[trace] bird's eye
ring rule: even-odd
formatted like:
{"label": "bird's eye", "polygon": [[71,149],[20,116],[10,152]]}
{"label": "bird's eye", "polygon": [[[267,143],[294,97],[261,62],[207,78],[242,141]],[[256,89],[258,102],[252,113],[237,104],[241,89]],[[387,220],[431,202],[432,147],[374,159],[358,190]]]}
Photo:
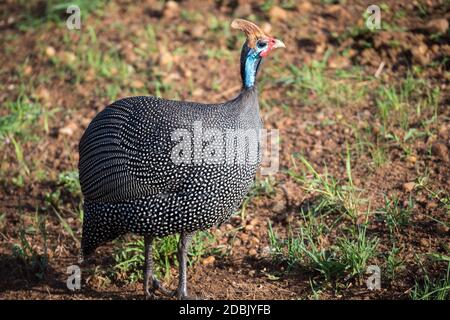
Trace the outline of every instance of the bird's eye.
{"label": "bird's eye", "polygon": [[265,47],[267,44],[267,43],[262,41],[258,41],[257,43],[257,47],[261,49]]}

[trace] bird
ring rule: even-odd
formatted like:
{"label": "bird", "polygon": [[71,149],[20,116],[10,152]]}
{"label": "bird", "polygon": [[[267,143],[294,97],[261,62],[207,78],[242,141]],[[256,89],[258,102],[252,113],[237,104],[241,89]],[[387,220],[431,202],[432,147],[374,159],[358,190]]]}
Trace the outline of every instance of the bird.
{"label": "bird", "polygon": [[[208,229],[227,221],[239,207],[251,187],[261,163],[261,131],[263,124],[260,116],[256,80],[262,61],[274,48],[285,48],[285,43],[269,35],[252,22],[242,19],[234,19],[230,26],[245,33],[246,39],[242,47],[240,57],[240,72],[242,87],[237,96],[227,102],[214,104],[169,100],[151,96],[126,97],[108,105],[94,117],[82,135],[79,145],[79,177],[83,198],[83,210],[82,235],[80,255],[82,261],[92,256],[96,248],[125,234],[131,233],[144,237],[144,294],[146,298],[154,298],[157,291],[182,299],[192,299],[187,290],[187,252],[195,232]],[[174,292],[163,287],[154,274],[152,244],[155,237],[163,237],[174,234],[180,234],[177,250],[179,266],[178,286]]]}

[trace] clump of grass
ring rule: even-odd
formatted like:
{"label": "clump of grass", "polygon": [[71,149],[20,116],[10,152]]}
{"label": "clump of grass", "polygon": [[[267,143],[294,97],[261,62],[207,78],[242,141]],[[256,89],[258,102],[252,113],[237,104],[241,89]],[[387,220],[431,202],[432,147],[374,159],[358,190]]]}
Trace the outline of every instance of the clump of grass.
{"label": "clump of grass", "polygon": [[397,272],[405,268],[404,261],[400,256],[401,250],[401,249],[397,247],[393,244],[391,249],[388,254],[386,260],[386,270],[388,279],[393,280],[397,277]]}
{"label": "clump of grass", "polygon": [[424,278],[422,282],[416,281],[416,282],[410,293],[411,299],[416,300],[448,300],[450,297],[450,264],[449,262],[446,273],[441,277],[443,278],[433,279],[426,273]]}
{"label": "clump of grass", "polygon": [[414,205],[412,198],[410,196],[408,202],[405,207],[405,205],[401,203],[398,197],[394,197],[391,199],[385,196],[385,203],[384,208],[382,208],[376,212],[379,217],[385,222],[389,230],[391,237],[394,237],[395,234],[399,232],[401,228],[408,226]]}
{"label": "clump of grass", "polygon": [[329,228],[318,221],[311,212],[303,216],[308,218],[304,226],[301,226],[296,233],[291,231],[286,239],[280,239],[269,224],[269,240],[272,254],[275,260],[287,263],[290,269],[297,267],[305,267],[318,272],[327,280],[331,280],[348,279],[356,277],[360,279],[365,272],[370,259],[374,257],[377,251],[378,238],[368,238],[366,235],[366,226],[362,225],[357,227],[355,232],[349,235],[344,235],[338,238],[335,243],[329,244],[322,239],[329,239]]}
{"label": "clump of grass", "polygon": [[32,129],[36,126],[43,112],[41,105],[30,101],[25,95],[19,94],[18,98],[14,101],[7,101],[5,104],[6,115],[0,116],[0,141],[6,142],[2,145],[5,146],[12,145],[18,165],[19,171],[19,175],[14,178],[13,182],[16,186],[21,187],[24,185],[24,176],[29,175],[30,171],[29,167],[25,159],[23,149],[23,142],[30,140],[36,137],[32,134]]}
{"label": "clump of grass", "polygon": [[349,70],[327,71],[327,62],[332,52],[328,50],[321,61],[312,61],[311,63],[300,68],[293,65],[288,66],[289,74],[277,80],[285,85],[290,86],[293,90],[289,90],[287,95],[303,104],[328,105],[342,106],[347,104],[349,100],[356,102],[360,100],[365,96],[366,92],[364,87],[355,85],[355,78],[359,81],[363,81],[362,73],[355,69]]}
{"label": "clump of grass", "polygon": [[349,274],[350,278],[356,276],[360,277],[365,273],[368,262],[376,254],[379,241],[377,238],[368,238],[366,235],[367,229],[367,225],[359,225],[352,233],[350,237],[340,237],[338,240],[338,245],[341,255],[340,260],[343,265],[345,265],[345,269]]}
{"label": "clump of grass", "polygon": [[390,83],[375,83],[374,93],[371,98],[375,102],[376,112],[373,116],[372,123],[362,128],[352,128],[356,141],[356,148],[358,155],[365,154],[370,155],[376,168],[388,163],[391,148],[400,148],[403,152],[402,158],[414,155],[414,141],[433,135],[438,126],[438,114],[441,95],[440,89],[432,86],[429,82],[417,76],[417,71],[411,71],[397,86]]}
{"label": "clump of grass", "polygon": [[433,88],[424,80],[415,78],[411,73],[397,86],[394,86],[386,84],[379,87],[376,93],[376,102],[378,113],[382,123],[382,132],[387,138],[395,131],[394,128],[401,128],[407,133],[416,117],[430,116],[430,120],[437,121],[436,116],[441,94],[439,88]]}
{"label": "clump of grass", "polygon": [[270,197],[274,196],[276,193],[275,187],[277,183],[274,177],[272,176],[268,176],[263,179],[256,179],[252,187],[249,192],[249,197],[267,196]]}
{"label": "clump of grass", "polygon": [[[346,162],[347,182],[340,181],[331,176],[325,168],[325,173],[321,174],[303,157],[299,157],[304,168],[299,168],[294,161],[294,169],[288,171],[289,175],[309,194],[316,196],[312,204],[300,212],[303,222],[296,231],[290,230],[285,239],[280,239],[269,224],[269,238],[274,258],[286,262],[290,267],[297,266],[303,266],[317,271],[327,280],[345,279],[356,278],[360,279],[365,272],[368,262],[377,254],[378,238],[367,237],[367,221],[370,211],[365,212],[366,222],[362,224],[357,222],[360,215],[359,208],[362,201],[361,192],[354,186],[350,161],[350,153],[347,152]],[[351,225],[347,228],[344,218],[350,218]]]}
{"label": "clump of grass", "polygon": [[[143,239],[139,239],[126,242],[115,251],[114,256],[115,264],[113,274],[114,277],[119,278],[127,282],[132,282],[141,281],[143,278],[142,270],[144,262],[144,243]],[[171,274],[171,265],[177,265],[177,246],[179,239],[179,235],[155,239],[153,243],[153,248],[154,270],[157,277],[161,277],[170,278]],[[189,265],[193,265],[199,262],[203,256],[219,253],[210,247],[215,241],[214,236],[207,232],[198,232],[194,237],[188,253],[188,261]]]}
{"label": "clump of grass", "polygon": [[273,197],[276,193],[275,187],[277,183],[273,176],[268,176],[263,179],[256,179],[253,184],[249,192],[246,196],[244,200],[241,208],[240,213],[242,220],[245,220],[247,207],[252,198],[258,197],[262,196]]}
{"label": "clump of grass", "polygon": [[4,106],[7,114],[0,117],[0,140],[11,139],[15,137],[26,138],[30,138],[30,130],[36,123],[42,113],[41,105],[31,102],[26,96],[21,95],[14,101],[7,101]]}
{"label": "clump of grass", "polygon": [[60,173],[58,179],[58,183],[62,185],[67,191],[69,191],[72,196],[76,197],[80,197],[81,195],[81,189],[79,181],[78,172],[76,171],[66,171]]}
{"label": "clump of grass", "polygon": [[[47,233],[45,225],[45,218],[36,212],[35,224],[37,224],[37,230],[32,225],[27,229],[22,227],[19,231],[19,243],[13,245],[12,251],[15,258],[21,261],[20,270],[25,277],[32,280],[40,280],[44,279],[48,265],[47,242]],[[44,242],[43,253],[38,252],[33,246],[27,237],[28,234],[41,236]]]}
{"label": "clump of grass", "polygon": [[353,184],[351,173],[350,157],[348,152],[346,161],[347,177],[347,183],[338,180],[329,174],[326,167],[324,173],[320,173],[302,156],[298,156],[304,167],[300,172],[294,158],[294,169],[289,170],[288,174],[309,194],[317,196],[315,200],[314,210],[318,212],[330,213],[335,212],[340,213],[354,220],[359,216],[358,208],[362,201],[361,194]]}
{"label": "clump of grass", "polygon": [[21,20],[19,26],[24,29],[38,27],[43,24],[49,22],[58,22],[60,23],[65,22],[69,15],[65,12],[70,5],[77,5],[80,9],[83,19],[88,14],[101,7],[105,4],[105,1],[91,0],[73,0],[69,1],[65,0],[48,0],[44,1],[36,0],[19,0],[17,3],[21,10]]}

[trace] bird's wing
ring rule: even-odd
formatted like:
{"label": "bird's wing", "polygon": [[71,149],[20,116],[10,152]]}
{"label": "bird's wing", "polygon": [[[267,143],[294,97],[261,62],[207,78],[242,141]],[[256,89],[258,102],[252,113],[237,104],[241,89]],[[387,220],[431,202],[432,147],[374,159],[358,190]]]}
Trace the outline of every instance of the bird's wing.
{"label": "bird's wing", "polygon": [[169,101],[152,97],[133,97],[120,100],[109,106],[99,113],[89,126],[81,140],[79,148],[80,154],[80,182],[85,199],[98,202],[116,202],[169,192],[176,190],[182,181],[183,167],[172,161],[171,157],[174,145],[178,142],[172,140],[172,134],[183,120],[181,115],[176,116],[176,110],[172,110]]}

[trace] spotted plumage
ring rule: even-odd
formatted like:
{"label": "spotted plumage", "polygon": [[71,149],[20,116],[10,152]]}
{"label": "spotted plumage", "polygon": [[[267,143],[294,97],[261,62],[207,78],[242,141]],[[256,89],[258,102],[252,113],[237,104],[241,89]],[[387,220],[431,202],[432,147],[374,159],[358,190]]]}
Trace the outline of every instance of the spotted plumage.
{"label": "spotted plumage", "polygon": [[84,216],[81,248],[83,256],[87,257],[99,246],[125,233],[144,235],[146,242],[145,288],[148,295],[148,281],[152,277],[153,289],[161,288],[152,273],[151,252],[151,240],[155,237],[161,237],[176,233],[182,234],[179,248],[180,270],[180,283],[177,293],[180,298],[186,297],[185,260],[186,250],[193,233],[224,222],[236,211],[251,186],[261,159],[260,138],[261,121],[259,112],[258,95],[254,82],[261,61],[271,48],[283,42],[269,38],[258,38],[257,26],[241,19],[236,25],[242,30],[251,30],[252,47],[245,43],[241,55],[241,74],[244,87],[236,98],[221,104],[203,104],[191,102],[167,100],[149,96],[124,98],[108,106],[95,117],[86,130],[80,142],[79,149],[80,158],[79,165],[80,182],[84,198]]}
{"label": "spotted plumage", "polygon": [[[95,247],[120,235],[128,232],[158,236],[164,236],[184,231],[188,232],[209,228],[228,219],[237,208],[248,190],[256,173],[258,163],[240,162],[236,159],[232,165],[223,162],[208,164],[208,153],[200,164],[190,163],[174,164],[171,158],[173,149],[177,143],[170,137],[175,130],[186,130],[192,138],[195,122],[201,122],[203,130],[220,129],[224,140],[227,130],[244,130],[249,129],[257,131],[262,127],[259,112],[256,89],[252,88],[232,101],[222,104],[208,105],[171,101],[150,97],[135,97],[119,100],[100,112],[89,126],[81,140],[79,148],[80,156],[79,168],[81,185],[84,196],[85,223],[83,227],[83,253],[88,256]],[[259,140],[249,142],[259,145]],[[207,147],[208,141],[202,147]]]}

